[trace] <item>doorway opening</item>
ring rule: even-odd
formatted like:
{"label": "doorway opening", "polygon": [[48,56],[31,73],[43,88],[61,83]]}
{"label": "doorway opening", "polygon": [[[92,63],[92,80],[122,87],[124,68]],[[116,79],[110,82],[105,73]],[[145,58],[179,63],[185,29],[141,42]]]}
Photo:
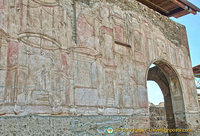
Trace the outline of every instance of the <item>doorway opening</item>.
{"label": "doorway opening", "polygon": [[[169,129],[182,128],[187,128],[187,125],[185,115],[184,105],[181,86],[177,72],[166,62],[164,61],[156,61],[150,66],[149,67],[147,71],[147,75],[148,87],[147,85],[148,90],[148,94],[150,102],[152,101],[150,97],[150,96],[154,96],[153,101],[154,99],[153,105],[149,104],[150,120],[150,127],[153,128],[165,128]],[[159,86],[160,90],[159,89],[155,90],[157,88],[154,88],[148,86],[156,83]],[[158,95],[156,99],[156,97],[157,93]],[[168,135],[172,135],[174,134],[170,134]],[[157,106],[155,106],[156,103]]]}
{"label": "doorway opening", "polygon": [[164,128],[162,129],[166,128],[167,129],[166,113],[164,105],[164,98],[161,90],[158,84],[154,81],[147,81],[148,100],[149,106],[148,105],[150,116],[149,114],[150,118],[150,124],[151,128]]}

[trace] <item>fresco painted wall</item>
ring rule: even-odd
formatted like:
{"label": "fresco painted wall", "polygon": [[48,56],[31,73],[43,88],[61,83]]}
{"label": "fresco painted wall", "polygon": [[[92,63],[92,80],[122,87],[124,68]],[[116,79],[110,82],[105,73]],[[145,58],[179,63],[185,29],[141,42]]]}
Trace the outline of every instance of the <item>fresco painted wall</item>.
{"label": "fresco painted wall", "polygon": [[[146,83],[149,66],[157,60],[162,60],[172,67],[176,73],[181,85],[181,92],[177,94],[184,104],[184,111],[186,114],[186,120],[190,127],[194,127],[198,126],[199,118],[199,111],[194,79],[191,65],[186,33],[184,26],[177,24],[165,17],[151,10],[135,1],[128,1],[124,4],[121,0],[117,1],[79,1],[74,2],[69,0],[9,0],[0,0],[0,108],[0,125],[4,122],[14,122],[22,119],[17,117],[25,115],[26,119],[33,114],[52,117],[53,119],[60,119],[52,116],[63,116],[67,118],[74,118],[81,115],[94,116],[90,121],[93,122],[98,122],[99,118],[107,120],[114,120],[121,117],[121,124],[127,127],[133,126],[141,128],[149,128],[149,122],[148,101]],[[9,116],[16,116],[17,118],[4,119]],[[81,134],[90,133],[83,129]],[[174,105],[178,105],[175,99]],[[103,123],[98,126],[106,126]],[[84,116],[83,122],[87,121]],[[129,120],[128,124],[123,121]],[[72,133],[76,133],[74,131],[68,130]]]}

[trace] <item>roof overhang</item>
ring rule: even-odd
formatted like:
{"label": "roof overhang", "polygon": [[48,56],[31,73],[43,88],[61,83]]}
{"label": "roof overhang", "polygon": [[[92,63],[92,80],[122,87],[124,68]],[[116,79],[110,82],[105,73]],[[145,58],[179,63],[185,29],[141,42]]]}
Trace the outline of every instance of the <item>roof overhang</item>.
{"label": "roof overhang", "polygon": [[196,6],[186,0],[136,0],[142,3],[152,9],[168,17],[173,17],[177,18],[191,13],[195,15],[196,14],[198,13],[196,12],[200,12],[200,9]]}
{"label": "roof overhang", "polygon": [[193,67],[193,70],[194,76],[200,78],[200,65],[196,65],[198,66]]}

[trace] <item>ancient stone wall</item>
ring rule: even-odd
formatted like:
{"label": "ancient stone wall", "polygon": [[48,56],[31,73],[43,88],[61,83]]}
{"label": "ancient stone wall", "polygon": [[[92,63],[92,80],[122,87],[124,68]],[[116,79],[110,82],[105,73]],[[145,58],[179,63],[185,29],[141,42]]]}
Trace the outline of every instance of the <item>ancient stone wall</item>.
{"label": "ancient stone wall", "polygon": [[[0,3],[0,111],[0,127],[2,135],[7,132],[15,134],[17,130],[19,135],[23,130],[20,131],[18,126],[12,124],[25,123],[24,127],[36,127],[26,123],[26,119],[37,123],[37,128],[29,131],[26,133],[34,134],[37,129],[46,127],[59,129],[59,125],[64,125],[67,121],[70,129],[65,132],[71,135],[76,135],[76,133],[93,135],[92,129],[106,126],[121,127],[126,127],[149,128],[149,118],[147,92],[146,83],[149,66],[156,61],[162,61],[161,67],[170,74],[172,72],[167,65],[175,71],[176,77],[181,82],[174,84],[173,80],[173,74],[169,77],[171,82],[169,87],[173,88],[171,92],[173,104],[176,111],[176,122],[185,122],[189,127],[194,128],[198,126],[199,118],[199,111],[195,86],[188,48],[186,32],[184,27],[153,11],[141,4],[135,1],[110,0],[106,1],[94,0],[87,1],[53,0],[1,0]],[[83,131],[75,130],[73,122],[77,117],[79,121],[78,127]],[[28,116],[33,114],[42,115],[41,117],[35,116],[33,118]],[[119,125],[114,122],[115,119],[120,120]],[[97,135],[101,135],[101,131],[95,130]],[[13,125],[13,131],[6,129]],[[64,119],[59,124],[61,115]],[[84,116],[92,116],[89,120]],[[178,91],[177,86],[180,86],[181,91]],[[43,124],[39,121],[49,122]],[[40,133],[45,133],[42,128]],[[53,126],[54,121],[58,121]],[[89,126],[85,129],[85,125]]]}
{"label": "ancient stone wall", "polygon": [[166,114],[165,107],[154,106],[150,106],[149,108],[150,116],[150,124],[151,128],[166,128],[167,130],[168,126],[167,128],[167,123]]}

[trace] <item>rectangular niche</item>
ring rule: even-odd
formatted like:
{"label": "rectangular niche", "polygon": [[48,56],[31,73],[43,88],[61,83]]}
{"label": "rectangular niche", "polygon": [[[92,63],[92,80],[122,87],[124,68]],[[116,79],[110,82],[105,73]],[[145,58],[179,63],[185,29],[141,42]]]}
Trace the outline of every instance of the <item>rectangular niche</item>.
{"label": "rectangular niche", "polygon": [[81,88],[86,88],[84,87],[91,88],[96,88],[96,73],[97,73],[96,69],[96,65],[95,58],[90,56],[77,54],[73,57],[76,58],[74,62],[75,64],[75,70],[74,68],[75,76],[74,74],[75,82],[75,89],[76,87]]}

